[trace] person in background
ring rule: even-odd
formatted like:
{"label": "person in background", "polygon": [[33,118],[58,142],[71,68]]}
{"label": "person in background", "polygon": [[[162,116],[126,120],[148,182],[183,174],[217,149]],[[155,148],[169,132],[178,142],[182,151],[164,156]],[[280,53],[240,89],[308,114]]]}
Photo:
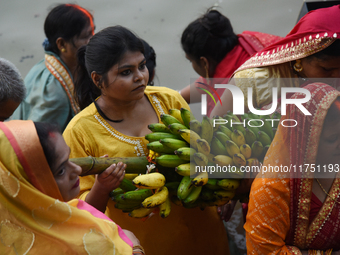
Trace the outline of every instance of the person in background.
{"label": "person in background", "polygon": [[0,58],[0,121],[4,121],[10,117],[25,97],[26,93],[26,89],[22,78],[19,71],[14,64],[4,58]]}
{"label": "person in background", "polygon": [[76,53],[79,47],[88,43],[89,39],[93,36],[95,27],[93,17],[89,11],[75,4],[62,4],[55,7],[50,11],[45,20],[44,27],[45,34],[47,38],[44,43],[45,57],[31,69],[25,78],[25,83],[27,90],[27,96],[14,113],[13,119],[40,121],[47,122],[56,121],[63,131],[73,116],[79,112],[79,108],[74,99],[74,86],[73,81],[76,76],[76,70],[77,60]]}
{"label": "person in background", "polygon": [[146,66],[148,70],[149,74],[149,76],[148,85],[152,86],[154,85],[154,81],[156,64],[156,54],[154,50],[145,40],[141,39],[142,42],[144,47],[144,55],[146,59]]}
{"label": "person in background", "polygon": [[[340,40],[338,39],[340,34],[340,5],[336,5],[328,8],[322,8],[311,11],[301,18],[287,36],[257,53],[243,64],[235,73],[230,83],[238,87],[243,91],[245,106],[247,106],[247,90],[251,87],[253,91],[253,106],[256,108],[268,108],[272,102],[272,88],[277,88],[278,92],[278,98],[280,98],[280,92],[282,87],[302,87],[311,82],[321,81],[335,87],[339,87],[340,70]],[[230,110],[233,111],[233,98],[230,90],[226,90],[221,97],[222,106],[218,101],[212,113],[213,116],[217,115],[222,116]]]}
{"label": "person in background", "polygon": [[[0,138],[1,150],[7,153],[0,153],[0,216],[1,228],[0,235],[1,239],[0,248],[2,254],[113,254],[130,255],[134,252],[139,253],[142,248],[138,240],[131,231],[124,230],[98,210],[81,200],[75,199],[79,192],[79,175],[82,169],[69,160],[70,149],[66,144],[57,126],[49,123],[35,123],[31,121],[12,120],[7,122],[0,123]],[[121,164],[109,166],[98,178],[110,179],[112,187],[117,187],[124,174],[125,165]]]}
{"label": "person in background", "polygon": [[[271,166],[292,167],[290,171],[281,170],[273,172],[269,171],[258,174],[252,185],[250,195],[249,208],[245,225],[247,248],[247,254],[297,254],[301,255],[314,254],[340,254],[340,229],[338,224],[340,217],[340,203],[339,194],[340,180],[339,176],[340,152],[340,92],[328,85],[321,83],[313,83],[303,87],[311,92],[311,99],[303,105],[312,115],[306,115],[293,104],[287,106],[287,116],[282,116],[282,120],[294,119],[298,125],[294,128],[280,125],[264,160],[262,168]],[[292,98],[305,98],[304,93],[295,93]]]}
{"label": "person in background", "polygon": [[[282,38],[281,37],[259,32],[245,31],[240,34],[235,34],[229,19],[213,8],[209,8],[206,13],[189,24],[182,33],[181,44],[187,58],[192,64],[193,68],[201,77],[192,84],[182,89],[180,93],[188,103],[193,103],[200,102],[202,91],[196,87],[201,87],[209,90],[218,102],[218,95],[222,95],[224,89],[216,89],[217,95],[213,92],[214,83],[207,86],[203,86],[199,83],[208,83],[206,79],[213,78],[223,78],[228,80],[234,72],[238,68],[255,53]],[[208,96],[207,115],[210,116],[210,113],[215,105],[213,99]]]}
{"label": "person in background", "polygon": [[[168,113],[170,109],[189,109],[188,105],[178,92],[165,87],[147,86],[149,77],[143,45],[140,39],[128,29],[120,26],[107,27],[94,35],[86,46],[81,47],[78,52],[79,62],[78,81],[75,83],[79,105],[85,108],[70,121],[63,134],[65,140],[71,149],[70,158],[92,156],[96,157],[106,154],[110,157],[129,157],[148,156],[147,141],[144,136],[152,132],[148,128],[149,124],[161,122],[161,114]],[[105,213],[122,227],[131,230],[140,241],[148,254],[157,254],[168,255],[172,254],[183,255],[192,254],[201,255],[212,254],[221,255],[229,254],[229,248],[225,228],[214,207],[209,207],[202,210],[198,208],[187,209],[181,206],[172,205],[171,214],[165,220],[156,214],[144,221],[131,217],[115,207],[115,202],[110,199],[109,194],[112,189],[104,184],[99,184],[94,175],[80,177],[80,198]]]}

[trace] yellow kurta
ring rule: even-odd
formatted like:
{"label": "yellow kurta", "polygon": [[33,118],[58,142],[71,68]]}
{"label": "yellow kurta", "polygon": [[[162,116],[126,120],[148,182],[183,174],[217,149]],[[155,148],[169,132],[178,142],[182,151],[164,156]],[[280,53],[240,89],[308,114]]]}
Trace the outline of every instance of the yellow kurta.
{"label": "yellow kurta", "polygon": [[[114,208],[114,202],[110,200],[107,206],[106,214],[124,229],[130,230],[137,236],[145,250],[147,255],[179,255],[196,254],[194,255],[207,254],[221,255],[229,254],[229,250],[226,233],[223,222],[220,220],[215,207],[211,207],[207,208],[203,211],[198,208],[192,209],[188,209],[172,204],[172,209],[168,218],[164,219],[157,215],[155,215],[145,221],[129,217],[128,214]],[[148,151],[146,145],[149,142],[143,137],[135,137],[127,136],[115,130],[99,115],[94,104],[91,104],[72,119],[64,132],[63,136],[71,149],[70,158],[92,156],[97,157],[107,154],[111,157],[120,157],[147,156]],[[168,88],[162,87],[147,87],[145,93],[157,114],[160,123],[160,114],[167,113],[169,109],[175,108],[179,109],[183,107],[189,109],[188,105],[178,92]],[[94,183],[94,176],[82,177],[80,182],[81,192],[80,198],[84,200]]]}

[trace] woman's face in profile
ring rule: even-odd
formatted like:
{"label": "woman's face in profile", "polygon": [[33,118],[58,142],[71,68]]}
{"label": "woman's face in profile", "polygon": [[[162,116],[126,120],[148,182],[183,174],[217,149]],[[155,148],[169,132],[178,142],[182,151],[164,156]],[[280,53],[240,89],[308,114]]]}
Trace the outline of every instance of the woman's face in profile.
{"label": "woman's face in profile", "polygon": [[51,169],[54,177],[64,201],[68,201],[78,196],[80,191],[79,182],[79,176],[82,170],[79,166],[69,161],[70,149],[65,142],[64,139],[60,133],[51,133],[49,140],[53,145],[55,149],[55,161],[54,165]]}
{"label": "woman's face in profile", "polygon": [[303,69],[300,74],[302,78],[340,78],[340,56],[338,57],[332,57],[328,56],[324,58],[319,58],[315,57],[311,57],[302,59],[301,61]]}
{"label": "woman's face in profile", "polygon": [[337,164],[339,169],[340,161],[340,114],[338,119],[333,121],[325,121],[322,132],[320,137],[317,156],[316,159],[316,164],[321,166],[326,165],[332,165],[333,169]]}

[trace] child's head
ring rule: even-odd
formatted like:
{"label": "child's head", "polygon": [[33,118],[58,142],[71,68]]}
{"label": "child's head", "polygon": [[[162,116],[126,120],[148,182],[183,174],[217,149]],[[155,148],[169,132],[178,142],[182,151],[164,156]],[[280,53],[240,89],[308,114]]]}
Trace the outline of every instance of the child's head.
{"label": "child's head", "polygon": [[68,201],[78,196],[80,190],[79,183],[79,176],[81,173],[81,168],[77,165],[69,161],[70,148],[66,144],[63,138],[57,125],[48,123],[34,122],[39,139],[45,155],[47,161],[57,184],[64,201]]}

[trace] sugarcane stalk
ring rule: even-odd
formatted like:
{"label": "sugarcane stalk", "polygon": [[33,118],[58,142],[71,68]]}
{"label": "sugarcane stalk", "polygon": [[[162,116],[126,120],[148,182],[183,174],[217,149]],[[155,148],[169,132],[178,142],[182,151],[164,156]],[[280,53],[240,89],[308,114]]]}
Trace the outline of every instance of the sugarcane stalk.
{"label": "sugarcane stalk", "polygon": [[80,176],[99,174],[109,167],[110,165],[115,164],[122,162],[127,165],[126,170],[125,168],[126,173],[135,173],[139,174],[140,173],[145,174],[147,169],[148,161],[146,157],[105,157],[107,158],[94,157],[88,156],[90,157],[76,158],[71,158],[70,161],[78,165],[82,168],[82,172]]}

